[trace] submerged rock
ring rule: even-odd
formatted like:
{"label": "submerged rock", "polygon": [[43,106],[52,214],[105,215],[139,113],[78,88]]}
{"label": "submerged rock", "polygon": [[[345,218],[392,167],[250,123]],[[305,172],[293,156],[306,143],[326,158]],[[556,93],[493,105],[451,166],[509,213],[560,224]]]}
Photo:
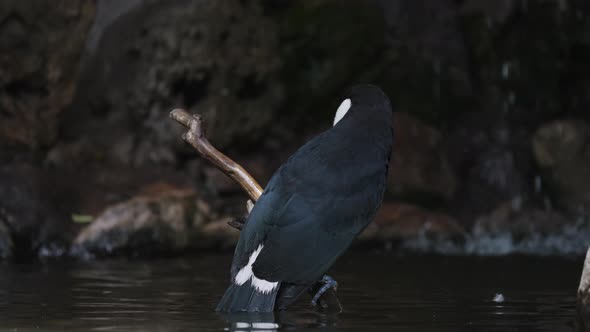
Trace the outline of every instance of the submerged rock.
{"label": "submerged rock", "polygon": [[108,207],[88,226],[79,233],[74,242],[72,254],[83,257],[94,256],[105,256],[125,254],[146,256],[176,253],[198,248],[208,248],[231,244],[238,232],[232,233],[231,228],[226,224],[224,219],[213,222],[215,215],[211,213],[209,207],[193,190],[174,188],[160,188],[152,192],[141,195],[127,201]]}

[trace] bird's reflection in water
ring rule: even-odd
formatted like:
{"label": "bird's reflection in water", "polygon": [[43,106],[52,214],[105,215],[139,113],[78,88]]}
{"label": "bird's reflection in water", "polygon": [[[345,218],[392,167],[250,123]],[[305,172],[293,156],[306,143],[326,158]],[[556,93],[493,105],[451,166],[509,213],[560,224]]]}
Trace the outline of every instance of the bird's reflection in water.
{"label": "bird's reflection in water", "polygon": [[227,322],[227,326],[226,331],[278,331],[279,329],[302,328],[335,327],[338,322],[338,314],[332,313],[325,313],[314,311],[282,311],[270,313],[249,313],[245,312],[233,313],[219,313],[223,320]]}

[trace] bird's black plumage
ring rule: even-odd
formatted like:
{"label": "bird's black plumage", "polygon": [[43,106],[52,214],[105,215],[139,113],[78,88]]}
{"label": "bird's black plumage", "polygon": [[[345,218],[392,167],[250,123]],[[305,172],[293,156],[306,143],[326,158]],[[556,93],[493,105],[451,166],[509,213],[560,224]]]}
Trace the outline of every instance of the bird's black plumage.
{"label": "bird's black plumage", "polygon": [[348,248],[352,241],[373,219],[382,201],[386,180],[393,138],[392,121],[392,109],[388,98],[379,88],[371,85],[360,85],[349,90],[343,99],[350,99],[350,107],[342,119],[332,127],[304,145],[274,174],[252,211],[243,229],[235,251],[231,270],[232,284],[217,307],[217,311],[271,311],[288,306],[308,287],[320,279],[341,254]]}

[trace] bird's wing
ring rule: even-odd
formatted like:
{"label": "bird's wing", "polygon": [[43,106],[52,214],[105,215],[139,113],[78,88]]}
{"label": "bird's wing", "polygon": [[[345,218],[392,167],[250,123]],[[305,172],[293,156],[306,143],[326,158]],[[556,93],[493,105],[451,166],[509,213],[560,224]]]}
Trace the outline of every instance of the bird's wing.
{"label": "bird's wing", "polygon": [[[359,201],[359,197],[335,198],[328,198],[321,204],[308,200],[296,193],[272,222],[267,231],[263,249],[253,266],[254,274],[259,278],[270,281],[285,281],[295,283],[312,283],[322,276],[333,263],[350,244],[356,234],[362,230],[371,216],[365,215],[361,212],[347,212],[348,209],[342,209],[342,205],[356,205]],[[341,222],[349,227],[337,227]],[[354,211],[362,211],[361,208]]]}
{"label": "bird's wing", "polygon": [[[314,188],[308,188],[302,181],[301,170],[305,159],[315,167],[309,168],[309,172],[319,173],[323,171],[319,157],[316,150],[322,141],[321,137],[330,136],[325,132],[303,146],[294,154],[277,170],[254,206],[243,228],[235,250],[232,264],[231,275],[233,279],[241,268],[246,266],[252,253],[256,251],[259,245],[267,240],[269,231],[277,227],[284,227],[288,223],[298,223],[304,220],[295,218],[284,219],[280,218],[296,192],[310,191]],[[304,210],[296,210],[295,213],[305,215]]]}
{"label": "bird's wing", "polygon": [[[349,245],[355,235],[363,229],[373,216],[381,199],[378,187],[383,185],[383,170],[378,167],[371,169],[367,168],[358,157],[346,149],[347,145],[342,142],[334,142],[327,131],[298,150],[273,176],[262,195],[255,205],[242,232],[236,250],[232,267],[232,277],[242,267],[248,263],[250,255],[257,249],[260,244],[264,245],[253,266],[254,274],[259,278],[270,281],[314,282],[313,278],[319,278]],[[351,170],[356,173],[354,177],[355,181],[341,181]],[[334,159],[331,153],[338,153],[341,164],[334,164]]]}

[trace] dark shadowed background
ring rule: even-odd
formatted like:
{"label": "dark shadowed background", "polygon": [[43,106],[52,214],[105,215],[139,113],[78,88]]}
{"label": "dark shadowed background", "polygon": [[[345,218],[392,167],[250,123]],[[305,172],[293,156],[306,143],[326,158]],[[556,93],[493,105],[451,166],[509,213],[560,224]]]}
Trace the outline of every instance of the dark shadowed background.
{"label": "dark shadowed background", "polygon": [[180,139],[184,129],[168,117],[169,110],[180,106],[203,115],[211,142],[248,169],[263,186],[280,164],[304,142],[329,126],[345,89],[357,83],[376,83],[389,95],[395,108],[395,143],[386,199],[376,221],[361,235],[356,248],[383,248],[396,251],[491,255],[517,253],[579,255],[586,251],[590,235],[590,2],[584,0],[534,1],[430,0],[338,1],[334,0],[166,1],[157,0],[31,1],[0,1],[0,257],[17,259],[53,256],[167,255],[204,250],[230,251],[239,233],[225,223],[244,214],[247,196],[231,181],[205,161]]}

